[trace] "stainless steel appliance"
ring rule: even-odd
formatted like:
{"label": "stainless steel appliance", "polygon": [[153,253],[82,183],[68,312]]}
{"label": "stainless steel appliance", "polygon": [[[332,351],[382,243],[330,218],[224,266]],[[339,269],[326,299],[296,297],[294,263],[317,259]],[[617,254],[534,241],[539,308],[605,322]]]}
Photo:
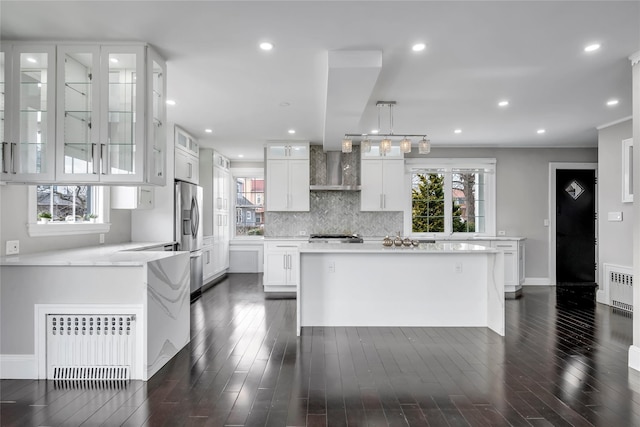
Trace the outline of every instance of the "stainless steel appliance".
{"label": "stainless steel appliance", "polygon": [[363,239],[360,235],[356,234],[311,234],[309,238],[309,243],[363,243]]}
{"label": "stainless steel appliance", "polygon": [[202,284],[202,270],[203,266],[202,261],[202,252],[203,234],[200,219],[202,216],[202,204],[203,192],[201,187],[187,182],[179,181],[175,181],[175,215],[174,236],[177,243],[177,251],[190,251],[190,288],[192,300],[200,295]]}

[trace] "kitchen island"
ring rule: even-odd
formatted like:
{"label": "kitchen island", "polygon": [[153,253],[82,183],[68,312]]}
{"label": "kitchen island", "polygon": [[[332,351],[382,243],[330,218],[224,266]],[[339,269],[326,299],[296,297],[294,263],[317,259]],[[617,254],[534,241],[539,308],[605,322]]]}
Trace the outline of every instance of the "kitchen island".
{"label": "kitchen island", "polygon": [[[146,251],[146,249],[164,246],[157,243],[133,243],[10,256],[0,259],[1,271],[0,296],[0,373],[3,378],[28,378],[35,379],[54,378],[53,371],[62,372],[64,367],[127,366],[127,378],[147,380],[190,341],[189,252]],[[73,375],[87,371],[74,370]]]}
{"label": "kitchen island", "polygon": [[316,326],[431,327],[486,327],[503,336],[505,332],[504,277],[504,254],[498,249],[466,243],[439,242],[435,243],[422,243],[416,247],[385,247],[380,243],[346,244],[303,243],[300,248],[300,281],[297,292],[298,335],[302,327]]}

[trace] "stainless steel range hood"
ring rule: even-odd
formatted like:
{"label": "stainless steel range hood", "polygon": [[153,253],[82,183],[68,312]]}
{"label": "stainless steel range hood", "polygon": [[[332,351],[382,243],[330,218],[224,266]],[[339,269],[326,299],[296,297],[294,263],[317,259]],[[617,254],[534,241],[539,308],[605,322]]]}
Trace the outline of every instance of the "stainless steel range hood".
{"label": "stainless steel range hood", "polygon": [[326,157],[326,184],[310,185],[310,190],[321,191],[360,191],[360,185],[347,185],[343,183],[343,172],[342,155],[341,151],[328,151],[325,153]]}

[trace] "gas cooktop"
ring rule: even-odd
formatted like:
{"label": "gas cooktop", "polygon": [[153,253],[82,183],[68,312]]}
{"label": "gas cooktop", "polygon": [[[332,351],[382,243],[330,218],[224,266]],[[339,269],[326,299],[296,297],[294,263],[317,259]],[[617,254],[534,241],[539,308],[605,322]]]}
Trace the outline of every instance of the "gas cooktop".
{"label": "gas cooktop", "polygon": [[323,234],[311,234],[309,238],[309,242],[314,243],[363,243],[363,239],[360,235],[356,234],[336,234],[327,233]]}

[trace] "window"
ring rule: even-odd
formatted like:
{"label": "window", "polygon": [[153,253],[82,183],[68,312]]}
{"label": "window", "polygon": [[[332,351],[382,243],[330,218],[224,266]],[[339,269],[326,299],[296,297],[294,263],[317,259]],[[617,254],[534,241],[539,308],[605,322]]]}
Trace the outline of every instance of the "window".
{"label": "window", "polygon": [[264,226],[263,217],[264,208],[263,204],[264,198],[264,179],[261,177],[236,177],[236,231],[235,236],[255,236],[264,234]]}
{"label": "window", "polygon": [[93,202],[94,192],[92,186],[65,186],[39,185],[36,188],[37,206],[37,215],[47,213],[51,215],[51,221],[78,221],[89,220],[91,216],[97,215]]}
{"label": "window", "polygon": [[[30,236],[42,236],[74,234],[104,233],[110,230],[108,202],[109,192],[107,188],[97,186],[77,185],[40,185],[29,187],[29,208],[28,231]],[[39,217],[51,217],[47,222],[39,221]]]}
{"label": "window", "polygon": [[428,162],[424,159],[407,160],[411,186],[411,199],[410,216],[406,222],[410,227],[405,234],[440,234],[469,233],[483,235],[495,235],[495,230],[495,190],[495,161],[480,160],[475,164],[469,159],[438,159],[439,165],[434,161]]}

